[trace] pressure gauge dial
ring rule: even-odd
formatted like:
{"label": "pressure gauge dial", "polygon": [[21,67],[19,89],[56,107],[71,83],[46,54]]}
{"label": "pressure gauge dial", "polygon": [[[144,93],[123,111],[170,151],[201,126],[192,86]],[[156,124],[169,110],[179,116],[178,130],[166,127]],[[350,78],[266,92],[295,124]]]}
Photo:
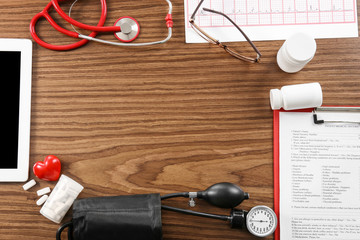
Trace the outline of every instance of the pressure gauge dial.
{"label": "pressure gauge dial", "polygon": [[277,226],[277,217],[274,211],[270,208],[266,206],[260,205],[261,206],[256,206],[251,209],[248,213],[246,217],[246,225],[249,232],[256,236],[261,237],[265,237],[272,234],[275,230]]}

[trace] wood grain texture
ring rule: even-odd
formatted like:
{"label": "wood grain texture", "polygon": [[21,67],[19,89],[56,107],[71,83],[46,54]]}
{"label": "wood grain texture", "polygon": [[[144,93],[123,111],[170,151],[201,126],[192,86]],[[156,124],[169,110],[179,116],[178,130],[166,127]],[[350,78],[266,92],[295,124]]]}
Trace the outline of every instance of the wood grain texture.
{"label": "wood grain texture", "polygon": [[[62,172],[82,184],[85,188],[78,198],[129,194],[152,193],[165,193],[202,190],[215,183],[225,181],[236,183],[251,195],[240,207],[247,210],[259,203],[273,207],[272,143],[272,112],[269,105],[269,90],[285,85],[318,81],[323,87],[324,105],[360,104],[360,38],[334,39],[318,39],[316,57],[300,73],[286,74],[276,66],[276,53],[284,41],[267,41],[255,43],[264,56],[260,64],[246,64],[227,55],[220,49],[206,44],[185,44],[183,0],[173,0],[174,36],[168,43],[151,47],[133,48],[115,47],[92,42],[79,49],[65,52],[50,51],[34,43],[30,167],[50,153],[58,156],[62,162]],[[38,180],[37,186],[28,191],[22,191],[22,183],[0,183],[0,240],[16,239],[39,240],[55,239],[55,232],[59,226],[41,216],[35,202],[37,198],[35,191],[46,186],[52,187],[56,184]],[[244,230],[231,229],[227,223],[168,212],[163,212],[163,234],[165,240],[196,239],[256,239]],[[159,40],[167,36],[164,19],[167,8],[165,1],[127,1],[108,1],[109,14],[107,23],[111,25],[120,16],[131,15],[141,23],[142,32],[138,42]],[[21,1],[0,1],[0,38],[31,38],[28,28],[31,18],[47,4],[46,0]],[[99,17],[99,2],[95,0],[77,2],[72,15],[80,21],[95,25]],[[62,45],[74,41],[55,32],[42,20],[37,27],[46,41]],[[228,215],[228,210],[214,208],[198,200],[196,210]],[[167,201],[170,206],[188,207],[184,199]],[[238,48],[246,48],[246,42],[232,44]],[[112,40],[114,36],[101,34],[102,38]],[[65,10],[70,6],[70,1],[63,4]],[[71,219],[71,210],[64,220]],[[31,171],[30,178],[35,178]]]}

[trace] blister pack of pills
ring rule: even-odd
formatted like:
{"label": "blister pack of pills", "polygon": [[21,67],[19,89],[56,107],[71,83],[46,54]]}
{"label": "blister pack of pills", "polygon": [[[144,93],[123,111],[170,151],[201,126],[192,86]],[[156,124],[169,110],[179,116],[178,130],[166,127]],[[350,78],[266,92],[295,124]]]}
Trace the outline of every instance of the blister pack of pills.
{"label": "blister pack of pills", "polygon": [[72,205],[74,201],[82,190],[83,190],[83,186],[78,183],[72,179],[62,174],[58,182],[43,206],[40,211],[42,215],[56,223],[60,223],[63,218]]}

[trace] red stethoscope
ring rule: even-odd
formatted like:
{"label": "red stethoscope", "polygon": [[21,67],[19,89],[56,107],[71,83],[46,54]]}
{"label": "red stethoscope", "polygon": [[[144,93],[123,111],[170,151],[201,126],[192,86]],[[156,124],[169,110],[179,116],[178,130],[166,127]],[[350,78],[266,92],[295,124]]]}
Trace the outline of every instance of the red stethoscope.
{"label": "red stethoscope", "polygon": [[[168,36],[164,39],[159,41],[139,43],[129,43],[138,37],[140,29],[139,23],[133,18],[128,16],[119,18],[115,23],[114,26],[103,26],[106,20],[107,12],[106,0],[100,0],[101,6],[101,16],[97,26],[94,26],[81,23],[75,20],[68,15],[60,8],[59,2],[66,0],[51,0],[43,10],[34,16],[30,23],[30,32],[35,42],[44,47],[53,50],[58,50],[58,51],[75,49],[80,47],[90,41],[96,41],[102,43],[120,46],[144,46],[165,43],[171,38],[173,25],[172,16],[172,5],[170,1],[166,0],[169,6],[168,14],[165,19],[168,30]],[[66,45],[56,45],[50,44],[44,41],[37,35],[35,27],[36,24],[40,18],[45,18],[50,23],[53,28],[62,33],[71,37],[82,39],[78,42]],[[84,35],[76,31],[71,31],[59,26],[50,15],[49,12],[53,7],[59,15],[72,25],[84,30],[93,31],[88,35]],[[122,42],[114,42],[100,39],[96,37],[99,32],[113,32],[116,38]],[[78,0],[75,0],[74,4]]]}

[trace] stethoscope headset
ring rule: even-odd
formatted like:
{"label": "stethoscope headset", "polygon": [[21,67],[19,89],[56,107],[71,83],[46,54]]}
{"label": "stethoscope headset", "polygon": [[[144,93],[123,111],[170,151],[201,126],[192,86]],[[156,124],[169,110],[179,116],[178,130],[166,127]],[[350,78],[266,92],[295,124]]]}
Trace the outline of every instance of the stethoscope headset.
{"label": "stethoscope headset", "polygon": [[[169,6],[168,12],[165,19],[168,30],[168,35],[165,39],[153,42],[135,43],[130,43],[138,37],[140,30],[140,24],[133,18],[128,16],[119,18],[115,23],[114,26],[104,26],[107,15],[107,9],[106,0],[100,0],[101,6],[101,16],[97,25],[96,26],[84,24],[77,21],[70,17],[72,7],[77,1],[77,0],[70,6],[69,15],[62,10],[58,2],[64,1],[66,0],[51,0],[43,10],[34,16],[30,23],[30,32],[35,42],[44,47],[53,50],[64,51],[78,48],[84,45],[90,41],[94,41],[106,44],[121,46],[145,46],[159,44],[167,42],[171,38],[173,25],[172,16],[172,4],[169,0],[165,0]],[[54,29],[68,36],[81,39],[79,42],[66,45],[58,45],[50,44],[44,41],[37,35],[35,27],[40,18],[45,18]],[[73,31],[68,30],[58,25],[50,15],[49,12],[52,8],[64,19],[73,26],[75,26],[80,29],[92,31],[89,35],[82,34],[75,30]],[[115,36],[121,42],[116,42],[104,40],[97,38],[96,37],[99,32],[113,32]]]}

